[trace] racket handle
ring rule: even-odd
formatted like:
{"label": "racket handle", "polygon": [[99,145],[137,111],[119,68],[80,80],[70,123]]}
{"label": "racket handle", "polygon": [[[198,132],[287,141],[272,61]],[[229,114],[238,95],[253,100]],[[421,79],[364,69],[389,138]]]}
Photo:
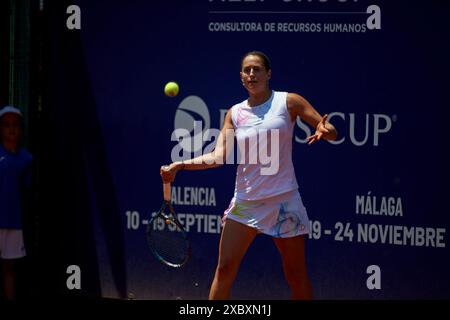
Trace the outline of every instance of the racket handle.
{"label": "racket handle", "polygon": [[163,186],[164,199],[165,201],[169,201],[170,203],[171,195],[171,184],[169,183],[164,183]]}

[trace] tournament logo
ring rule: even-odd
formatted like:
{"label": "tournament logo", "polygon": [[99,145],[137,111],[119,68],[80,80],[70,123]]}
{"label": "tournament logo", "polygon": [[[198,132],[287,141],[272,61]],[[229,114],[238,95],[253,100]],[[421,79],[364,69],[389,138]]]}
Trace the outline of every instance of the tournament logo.
{"label": "tournament logo", "polygon": [[204,133],[209,132],[210,126],[210,117],[209,110],[205,102],[199,96],[188,96],[179,105],[175,115],[174,128],[174,133],[176,139],[183,150],[187,152],[197,152],[202,149],[206,140],[204,140]]}

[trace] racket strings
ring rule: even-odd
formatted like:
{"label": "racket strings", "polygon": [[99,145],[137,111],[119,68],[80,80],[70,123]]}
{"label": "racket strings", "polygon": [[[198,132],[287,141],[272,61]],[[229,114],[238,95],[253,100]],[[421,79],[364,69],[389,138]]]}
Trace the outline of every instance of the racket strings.
{"label": "racket strings", "polygon": [[184,232],[177,224],[172,221],[168,224],[167,224],[165,219],[158,218],[160,223],[164,222],[163,227],[153,228],[155,227],[149,224],[150,229],[148,235],[148,241],[149,245],[152,249],[163,262],[173,265],[180,265],[185,262],[189,253],[189,246],[188,241]]}

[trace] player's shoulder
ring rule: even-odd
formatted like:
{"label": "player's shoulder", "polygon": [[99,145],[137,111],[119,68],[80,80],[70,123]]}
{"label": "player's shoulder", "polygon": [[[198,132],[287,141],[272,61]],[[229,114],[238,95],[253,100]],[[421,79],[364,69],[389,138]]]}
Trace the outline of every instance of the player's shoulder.
{"label": "player's shoulder", "polygon": [[239,102],[233,105],[229,110],[235,110],[239,108],[247,105],[247,99],[244,100]]}
{"label": "player's shoulder", "polygon": [[301,107],[304,103],[305,99],[306,100],[301,94],[292,92],[288,92],[287,95],[286,99],[288,108],[294,108]]}
{"label": "player's shoulder", "polygon": [[227,114],[228,114],[232,115],[237,113],[239,109],[243,108],[247,106],[247,99],[233,105],[228,109]]}
{"label": "player's shoulder", "polygon": [[287,99],[291,101],[298,101],[302,99],[304,99],[302,95],[298,93],[294,92],[287,92]]}

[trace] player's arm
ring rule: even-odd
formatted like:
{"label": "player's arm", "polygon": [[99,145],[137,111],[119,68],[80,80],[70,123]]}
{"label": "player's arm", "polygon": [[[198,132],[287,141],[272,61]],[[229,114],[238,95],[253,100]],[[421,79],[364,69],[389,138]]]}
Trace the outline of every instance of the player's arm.
{"label": "player's arm", "polygon": [[234,139],[234,129],[231,118],[231,108],[227,113],[224,120],[224,124],[219,135],[214,151],[210,153],[188,160],[183,161],[183,163],[179,164],[184,170],[200,170],[214,168],[220,166],[224,164],[227,156],[227,152],[229,152],[232,150],[227,150],[227,140],[229,143],[231,139]]}
{"label": "player's arm", "polygon": [[227,148],[227,142],[230,143],[230,139],[234,139],[234,127],[231,118],[231,109],[228,111],[224,120],[224,124],[218,137],[215,149],[211,152],[195,158],[187,160],[174,162],[175,163],[170,164],[168,169],[161,168],[160,172],[164,182],[171,182],[173,181],[178,170],[203,170],[218,167],[224,164],[228,155],[228,153],[232,151]]}
{"label": "player's arm", "polygon": [[327,140],[336,140],[337,136],[337,132],[335,128],[331,123],[327,121],[328,116],[327,114],[322,117],[306,99],[299,95],[294,93],[288,93],[287,100],[287,107],[292,119],[295,121],[296,118],[299,117],[311,126],[316,129],[315,133],[308,138],[308,144],[311,144],[323,138]]}

